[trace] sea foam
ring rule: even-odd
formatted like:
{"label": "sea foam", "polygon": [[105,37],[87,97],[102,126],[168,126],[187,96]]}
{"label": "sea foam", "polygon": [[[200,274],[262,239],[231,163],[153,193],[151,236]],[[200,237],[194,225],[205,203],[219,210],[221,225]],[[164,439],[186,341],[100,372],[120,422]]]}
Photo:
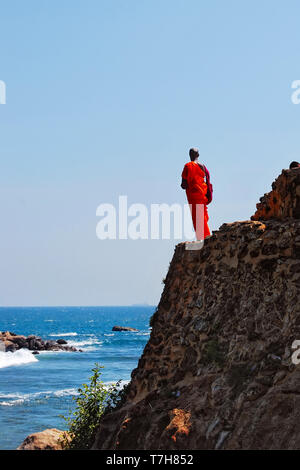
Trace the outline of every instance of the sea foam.
{"label": "sea foam", "polygon": [[103,343],[103,341],[99,341],[97,338],[93,337],[85,340],[83,339],[80,341],[68,341],[68,345],[71,346],[82,349],[84,351],[90,351],[98,349]]}
{"label": "sea foam", "polygon": [[66,396],[74,396],[78,395],[78,390],[74,388],[69,388],[65,389],[49,391],[45,391],[37,392],[26,394],[16,393],[0,394],[0,400],[5,398],[5,401],[0,401],[0,406],[12,406],[21,405],[26,402],[38,401],[43,400],[48,400],[54,397],[58,398]]}
{"label": "sea foam", "polygon": [[20,350],[13,352],[0,352],[0,369],[3,368],[25,364],[34,362],[38,362],[38,359],[27,349],[20,349]]}
{"label": "sea foam", "polygon": [[71,336],[76,336],[79,334],[75,332],[70,332],[68,333],[57,333],[49,334],[50,337],[56,337]]}

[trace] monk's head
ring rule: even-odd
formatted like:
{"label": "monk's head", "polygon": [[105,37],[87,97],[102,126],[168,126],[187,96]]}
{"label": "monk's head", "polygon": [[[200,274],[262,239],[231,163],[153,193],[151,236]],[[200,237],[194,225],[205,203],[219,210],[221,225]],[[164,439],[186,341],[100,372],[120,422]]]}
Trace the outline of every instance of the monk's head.
{"label": "monk's head", "polygon": [[199,156],[199,150],[196,148],[191,148],[189,151],[190,160],[193,161],[195,161]]}
{"label": "monk's head", "polygon": [[298,162],[295,161],[291,162],[291,163],[289,167],[289,169],[297,168],[300,167],[300,164]]}

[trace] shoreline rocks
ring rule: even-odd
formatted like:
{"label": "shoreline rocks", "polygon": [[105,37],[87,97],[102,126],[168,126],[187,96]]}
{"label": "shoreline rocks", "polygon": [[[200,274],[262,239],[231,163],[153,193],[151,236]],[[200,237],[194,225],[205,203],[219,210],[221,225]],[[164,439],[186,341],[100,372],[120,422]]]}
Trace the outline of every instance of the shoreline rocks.
{"label": "shoreline rocks", "polygon": [[38,354],[38,351],[63,351],[76,352],[76,351],[83,352],[72,346],[68,346],[66,341],[61,339],[55,340],[42,340],[39,336],[31,335],[26,337],[23,335],[18,335],[11,332],[7,331],[5,332],[0,332],[0,351],[5,352],[14,352],[22,348],[26,348],[35,353],[33,354]]}

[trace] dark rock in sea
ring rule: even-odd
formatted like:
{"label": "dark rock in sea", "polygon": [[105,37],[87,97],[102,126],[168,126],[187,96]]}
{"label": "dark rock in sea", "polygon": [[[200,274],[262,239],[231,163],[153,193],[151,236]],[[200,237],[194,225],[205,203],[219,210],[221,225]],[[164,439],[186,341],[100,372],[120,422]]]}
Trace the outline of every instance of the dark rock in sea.
{"label": "dark rock in sea", "polygon": [[13,333],[6,331],[8,332],[0,332],[0,350],[6,352],[14,352],[22,348],[26,348],[32,351],[34,351],[33,354],[38,354],[38,351],[45,351],[43,350],[52,351],[67,351],[74,352],[78,351],[82,352],[82,350],[78,350],[72,346],[68,346],[66,341],[61,339],[57,340],[48,340],[44,341],[39,337],[34,335],[30,335],[27,337]]}
{"label": "dark rock in sea", "polygon": [[57,343],[61,345],[66,345],[67,343],[67,341],[63,339],[59,339],[58,338]]}
{"label": "dark rock in sea", "polygon": [[138,331],[137,329],[129,327],[115,326],[112,329],[112,331]]}

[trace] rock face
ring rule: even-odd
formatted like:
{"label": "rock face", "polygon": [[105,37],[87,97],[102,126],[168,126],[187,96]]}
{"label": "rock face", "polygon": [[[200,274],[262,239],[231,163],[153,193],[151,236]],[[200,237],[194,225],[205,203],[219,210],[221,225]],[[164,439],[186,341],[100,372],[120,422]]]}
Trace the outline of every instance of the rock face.
{"label": "rock face", "polygon": [[129,327],[118,326],[114,326],[112,329],[112,331],[138,331],[137,329]]}
{"label": "rock face", "polygon": [[260,203],[257,204],[257,211],[251,219],[254,220],[284,219],[289,217],[300,219],[300,168],[296,168],[291,170],[283,170],[281,174],[272,185],[272,191],[266,194],[260,199]]}
{"label": "rock face", "polygon": [[300,368],[293,359],[295,353],[292,347],[295,340],[300,340],[300,222],[299,205],[300,175],[299,170],[284,171],[274,184],[272,193],[264,196],[252,221],[237,222],[223,225],[206,240],[203,249],[198,251],[186,251],[184,243],[177,245],[169,270],[159,305],[151,320],[152,332],[129,385],[125,402],[119,409],[104,417],[99,428],[93,448],[100,449],[300,449]]}
{"label": "rock face", "polygon": [[44,431],[32,434],[26,437],[22,444],[16,450],[63,450],[60,442],[62,435],[66,432],[55,429],[46,429]]}
{"label": "rock face", "polygon": [[17,350],[22,348],[26,348],[35,352],[48,350],[51,351],[57,351],[61,350],[74,352],[78,351],[75,347],[66,345],[68,343],[64,340],[47,340],[45,341],[38,337],[34,335],[30,335],[27,337],[10,332],[0,332],[0,351],[9,352],[13,352]]}

